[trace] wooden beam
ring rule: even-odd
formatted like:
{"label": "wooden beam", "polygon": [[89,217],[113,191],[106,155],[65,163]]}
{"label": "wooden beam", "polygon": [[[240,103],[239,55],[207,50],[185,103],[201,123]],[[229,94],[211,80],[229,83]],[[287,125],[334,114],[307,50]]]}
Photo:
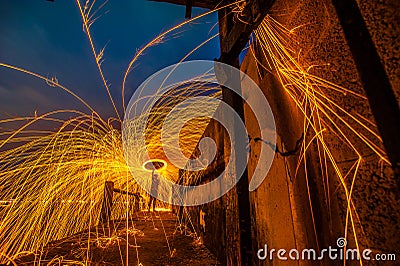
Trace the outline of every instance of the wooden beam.
{"label": "wooden beam", "polygon": [[120,189],[114,188],[113,191],[114,192],[127,195],[133,196],[138,200],[140,200],[141,196],[139,193],[135,193],[126,191]]}
{"label": "wooden beam", "polygon": [[186,0],[186,5],[185,18],[190,19],[191,17],[193,4],[193,0]]}
{"label": "wooden beam", "polygon": [[[234,62],[248,42],[251,34],[261,23],[269,11],[275,0],[247,0],[242,12],[234,15],[239,17],[237,18],[232,17],[227,20],[220,15],[220,24],[220,28],[225,28],[225,32],[224,36],[221,36],[221,56],[220,61],[226,63]],[[227,11],[222,10],[224,17],[229,15]],[[227,27],[224,27],[221,23],[227,23],[232,24]]]}
{"label": "wooden beam", "polygon": [[[249,40],[251,34],[261,23],[271,7],[275,0],[247,0],[242,11],[234,14],[240,17],[235,20],[230,7],[220,10],[230,19],[221,19],[221,15],[219,21],[220,27],[227,29],[223,24],[228,21],[229,21],[230,26],[228,31],[224,30],[219,30],[225,34],[221,38],[221,56],[220,61],[226,63],[231,64],[239,55]],[[222,6],[232,4],[233,0],[222,1],[218,0],[149,0],[156,2],[163,2],[186,6],[186,16],[187,18],[192,7],[198,7],[212,9],[218,6]]]}
{"label": "wooden beam", "polygon": [[[191,0],[192,4],[193,7],[197,7],[211,9],[215,8],[218,5],[219,1],[211,0]],[[186,5],[187,0],[150,0],[148,1],[159,2],[164,2],[178,5],[182,5],[186,6],[187,4]]]}
{"label": "wooden beam", "polygon": [[[221,56],[219,61],[230,65],[239,68],[239,55],[249,40],[251,34],[261,23],[274,2],[274,0],[247,0],[245,5],[241,13],[233,14],[229,8],[221,9],[218,14],[219,21]],[[250,209],[249,180],[247,167],[236,185],[237,198],[238,202],[239,229],[240,249],[240,265],[253,265],[253,259],[254,255],[252,233],[252,226]],[[229,89],[222,87],[222,92],[223,100],[234,109],[245,124],[244,110],[242,97]],[[234,142],[234,150],[241,150],[235,147],[246,144]],[[240,84],[240,77],[229,77],[233,80],[236,80],[236,84]],[[232,1],[226,1],[221,4],[230,4]]]}
{"label": "wooden beam", "polygon": [[111,181],[106,181],[104,187],[104,196],[101,210],[100,219],[100,223],[102,224],[106,224],[109,226],[111,219],[113,200],[114,183]]}

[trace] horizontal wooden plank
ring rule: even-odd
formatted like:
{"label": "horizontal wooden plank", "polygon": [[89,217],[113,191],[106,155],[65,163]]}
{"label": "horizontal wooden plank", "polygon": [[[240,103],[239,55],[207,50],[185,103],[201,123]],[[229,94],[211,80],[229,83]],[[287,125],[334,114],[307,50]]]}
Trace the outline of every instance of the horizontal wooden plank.
{"label": "horizontal wooden plank", "polygon": [[122,194],[126,194],[131,196],[135,196],[138,199],[142,196],[138,193],[134,193],[125,191],[120,189],[114,188],[113,191],[114,192]]}

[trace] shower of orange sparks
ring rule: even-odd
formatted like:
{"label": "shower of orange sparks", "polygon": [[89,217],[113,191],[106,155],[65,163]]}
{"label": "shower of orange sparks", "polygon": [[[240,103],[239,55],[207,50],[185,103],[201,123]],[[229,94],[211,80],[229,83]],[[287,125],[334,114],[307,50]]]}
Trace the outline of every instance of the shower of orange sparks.
{"label": "shower of orange sparks", "polygon": [[[56,78],[47,78],[31,71],[1,62],[0,66],[21,72],[43,80],[50,86],[60,88],[83,104],[88,109],[89,114],[74,110],[59,110],[32,117],[22,117],[0,120],[2,126],[9,124],[23,124],[15,130],[11,130],[1,133],[0,146],[4,151],[0,153],[0,181],[1,189],[0,198],[10,199],[10,203],[0,209],[0,261],[14,263],[14,259],[29,253],[35,254],[36,262],[41,262],[40,251],[50,242],[64,238],[78,232],[89,229],[87,255],[89,256],[90,244],[103,238],[99,233],[97,225],[102,199],[104,181],[113,181],[116,186],[126,191],[143,193],[132,177],[124,159],[120,132],[113,127],[113,122],[122,123],[101,66],[104,49],[97,53],[90,31],[90,27],[96,19],[94,15],[104,4],[100,5],[94,13],[95,1],[86,1],[84,5],[78,0],[76,1],[95,61],[106,91],[115,110],[117,118],[102,119],[89,104],[74,92],[59,83]],[[142,53],[151,46],[161,43],[167,35],[184,25],[213,12],[211,11],[178,25],[163,33],[139,50],[130,63],[124,77],[123,94],[126,79],[132,67]],[[126,228],[130,230],[128,222],[130,198],[122,194],[114,200],[122,203],[113,207],[113,219],[126,221]],[[201,128],[190,122],[185,128],[191,132],[190,138],[186,138],[186,146],[194,146],[197,139],[195,132],[201,137]],[[48,121],[59,125],[56,131],[30,129],[40,121]],[[150,141],[148,147],[156,153],[162,146]],[[219,35],[214,35],[193,49],[185,58],[212,39]],[[62,264],[84,264],[86,263],[57,259]],[[156,114],[149,123],[150,127],[160,122]],[[154,132],[150,132],[149,138],[154,140]],[[65,113],[73,117],[65,120]],[[204,127],[208,122],[203,119]],[[136,246],[137,260],[139,255]],[[176,97],[183,97],[184,93]]]}
{"label": "shower of orange sparks", "polygon": [[[293,30],[287,29],[270,16],[266,16],[263,22],[254,33],[257,44],[261,49],[260,54],[256,54],[252,48],[252,54],[261,67],[274,74],[281,84],[283,88],[296,105],[303,115],[304,119],[303,131],[305,135],[312,134],[308,144],[305,140],[299,162],[303,161],[306,168],[306,152],[312,143],[316,144],[321,165],[324,187],[328,187],[328,181],[329,175],[328,171],[329,165],[333,167],[335,175],[339,179],[345,193],[347,204],[344,238],[347,238],[349,223],[351,226],[356,246],[359,249],[354,216],[358,219],[358,223],[361,224],[352,198],[352,194],[358,171],[363,158],[358,142],[360,141],[383,161],[390,165],[383,148],[382,141],[376,130],[375,123],[357,114],[352,114],[334,100],[333,92],[337,92],[343,95],[348,95],[359,100],[366,100],[365,96],[311,74],[310,69],[314,66],[304,67],[299,61],[299,49],[290,45],[296,37]],[[340,168],[329,144],[324,137],[328,132],[337,136],[339,140],[349,146],[357,158],[354,163],[346,173]],[[353,171],[350,186],[345,183]],[[312,210],[310,190],[308,187],[309,202]],[[325,193],[330,203],[329,188]],[[305,178],[308,179],[307,170]]]}
{"label": "shower of orange sparks", "polygon": [[[53,79],[49,79],[30,71],[0,62],[0,66],[26,73],[46,81],[49,85],[61,88],[84,104],[90,111],[90,115],[72,110],[63,110],[52,112],[35,117],[17,118],[0,121],[1,124],[29,120],[17,130],[3,133],[0,147],[12,143],[24,143],[16,148],[1,153],[0,161],[9,160],[8,169],[0,173],[0,180],[7,180],[11,176],[19,175],[20,179],[13,184],[1,183],[2,187],[11,186],[7,193],[1,195],[7,198],[16,198],[16,202],[8,209],[0,211],[1,228],[20,228],[14,231],[1,231],[9,238],[1,242],[0,252],[4,258],[13,259],[6,254],[14,255],[27,250],[37,251],[47,243],[81,230],[96,221],[96,214],[101,201],[102,181],[113,179],[119,186],[128,190],[136,189],[123,158],[119,132],[114,129],[109,121],[105,121],[80,97]],[[381,144],[381,139],[374,129],[374,123],[364,118],[359,118],[348,112],[326,93],[330,90],[364,99],[365,97],[309,73],[310,67],[301,66],[293,51],[284,40],[293,36],[292,32],[268,16],[255,32],[255,36],[261,47],[267,63],[266,69],[275,73],[285,90],[304,115],[304,132],[315,132],[312,140],[317,142],[318,151],[321,157],[322,169],[328,169],[328,160],[332,166],[344,189],[347,198],[346,237],[348,224],[352,225],[354,237],[358,246],[353,214],[357,214],[351,197],[358,170],[363,156],[350,136],[357,137],[384,161],[388,162]],[[117,116],[115,120],[121,122],[117,108],[111,96],[109,87],[101,67],[104,50],[97,52],[89,29],[95,20],[92,10],[96,1],[86,1],[85,5],[76,0],[93,55],[103,83]],[[323,136],[327,129],[337,135],[355,151],[357,159],[348,172],[343,174]],[[48,211],[52,201],[63,199],[71,202],[77,187],[83,192],[87,188],[89,194],[82,193],[75,199],[81,201],[83,207],[64,208],[54,217],[61,222],[55,228],[43,228],[44,232],[43,236],[38,236],[38,221],[45,221],[44,213]],[[56,182],[49,187],[49,192],[56,192],[60,194],[48,195],[44,192],[34,201],[39,208],[34,212],[31,219],[20,221],[20,214],[31,210],[29,206],[32,202],[24,200],[24,192],[20,186],[35,188],[40,191],[42,186],[46,186],[49,174]],[[146,49],[162,42],[165,36],[184,25],[216,11],[212,10],[178,25],[161,34],[138,51],[128,66],[123,79],[122,94],[124,95],[127,77],[135,62]],[[34,123],[41,120],[61,123],[60,129],[55,132],[36,132],[28,129]],[[78,220],[71,228],[70,216],[63,217],[62,214],[71,214],[80,219],[87,215],[88,223],[80,224]],[[77,116],[67,121],[56,117],[61,113],[71,113]],[[302,159],[305,163],[305,154],[311,144],[311,140],[309,143],[304,142]],[[345,181],[353,171],[351,185],[347,186]],[[64,190],[56,187],[64,187],[72,184],[75,190]],[[60,175],[65,175],[72,180],[57,181]],[[122,208],[118,216],[127,217],[126,208]],[[353,123],[364,129],[366,133],[360,133]],[[151,143],[152,148],[163,147],[158,143]],[[240,19],[240,4],[235,11]],[[325,170],[323,179],[328,180],[328,171]],[[194,126],[188,125],[188,132],[192,132]],[[84,203],[81,198],[87,198],[91,200]],[[194,137],[192,141],[194,146],[198,139]],[[200,120],[206,126],[208,120]],[[50,171],[56,171],[57,175],[52,175]],[[123,97],[123,106],[125,111],[125,101]],[[22,199],[23,207],[18,204]],[[91,211],[85,213],[86,207]],[[202,43],[199,47],[215,36]],[[34,239],[28,238],[29,233]],[[20,240],[21,235],[27,236]],[[152,136],[157,139],[157,135]]]}

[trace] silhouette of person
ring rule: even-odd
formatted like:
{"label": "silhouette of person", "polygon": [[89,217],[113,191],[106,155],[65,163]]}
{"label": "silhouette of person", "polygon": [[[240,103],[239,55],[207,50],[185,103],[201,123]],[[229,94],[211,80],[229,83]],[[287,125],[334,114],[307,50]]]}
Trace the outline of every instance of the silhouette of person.
{"label": "silhouette of person", "polygon": [[151,190],[150,199],[148,205],[148,210],[150,213],[151,204],[153,207],[153,212],[155,211],[155,207],[157,199],[159,182],[160,181],[157,173],[156,173],[154,169],[152,172],[152,179]]}

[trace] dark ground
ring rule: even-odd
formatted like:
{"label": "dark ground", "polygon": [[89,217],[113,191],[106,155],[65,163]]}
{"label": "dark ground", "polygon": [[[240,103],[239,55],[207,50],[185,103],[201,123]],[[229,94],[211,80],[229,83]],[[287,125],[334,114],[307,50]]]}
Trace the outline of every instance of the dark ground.
{"label": "dark ground", "polygon": [[[139,212],[137,217],[129,222],[129,229],[126,231],[126,221],[114,222],[114,233],[109,234],[109,228],[100,228],[92,229],[92,233],[86,232],[80,233],[58,242],[51,244],[44,248],[41,256],[27,255],[18,259],[17,265],[32,265],[40,260],[42,265],[127,265],[126,260],[128,259],[128,265],[141,265],[145,266],[154,265],[220,265],[214,257],[197,239],[196,235],[188,230],[181,230],[175,216],[170,212],[162,211],[157,213]],[[126,255],[128,249],[128,257]]]}

